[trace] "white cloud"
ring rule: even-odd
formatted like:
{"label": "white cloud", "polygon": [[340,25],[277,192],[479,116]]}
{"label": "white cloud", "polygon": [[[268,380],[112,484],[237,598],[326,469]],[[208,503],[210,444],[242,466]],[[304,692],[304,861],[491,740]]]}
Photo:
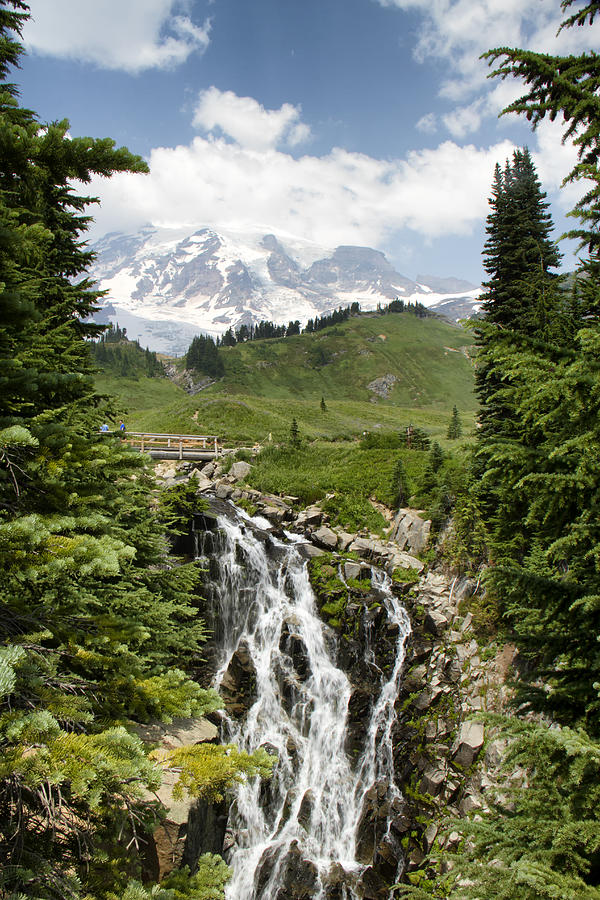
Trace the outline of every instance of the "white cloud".
{"label": "white cloud", "polygon": [[103,68],[124,70],[133,73],[153,68],[171,68],[182,63],[194,52],[203,52],[209,44],[210,23],[208,19],[201,26],[193,23],[186,13],[189,4],[184,0],[31,0],[31,18],[24,30],[24,40],[28,50],[42,54],[94,63]]}
{"label": "white cloud", "polygon": [[455,109],[449,113],[442,116],[443,122],[452,135],[457,139],[463,138],[479,129],[481,123],[484,105],[484,101],[480,97],[468,106]]}
{"label": "white cloud", "polygon": [[283,145],[296,146],[310,137],[310,128],[300,121],[300,109],[288,103],[283,104],[279,110],[267,110],[252,97],[240,97],[231,91],[223,92],[213,86],[201,92],[194,114],[193,125],[212,133],[216,128],[244,147],[256,150],[265,150]]}
{"label": "white cloud", "polygon": [[[321,157],[307,155],[297,158],[272,146],[262,147],[252,146],[254,132],[241,129],[239,143],[220,137],[196,137],[189,146],[155,148],[149,157],[150,176],[122,174],[108,181],[97,179],[92,188],[104,200],[94,230],[95,236],[108,230],[127,230],[148,222],[168,226],[234,225],[241,228],[263,223],[267,229],[291,233],[327,245],[350,243],[379,246],[402,229],[409,229],[426,240],[443,235],[469,234],[485,217],[495,161],[504,162],[514,148],[507,140],[490,147],[460,146],[448,140],[434,149],[413,151],[404,159],[383,160],[337,148]],[[236,129],[228,123],[228,136]],[[205,125],[210,120],[205,110]]]}
{"label": "white cloud", "polygon": [[421,117],[417,122],[415,127],[423,133],[432,134],[436,132],[438,128],[437,121],[437,117],[434,113],[430,112]]}
{"label": "white cloud", "polygon": [[[557,0],[376,0],[383,6],[420,12],[423,18],[420,32],[414,51],[415,58],[422,63],[433,57],[447,64],[447,73],[439,88],[440,96],[456,103],[464,102],[475,93],[495,93],[495,88],[499,83],[486,81],[490,71],[486,62],[479,59],[481,54],[494,47],[522,47],[541,52],[558,53],[579,53],[597,48],[600,36],[600,20],[592,27],[565,29],[557,37],[557,31],[563,17]],[[489,100],[479,108],[467,103],[448,115],[445,123],[453,135],[459,137],[478,128],[482,118],[492,114],[492,104]],[[513,92],[518,97],[518,83],[512,82]]]}

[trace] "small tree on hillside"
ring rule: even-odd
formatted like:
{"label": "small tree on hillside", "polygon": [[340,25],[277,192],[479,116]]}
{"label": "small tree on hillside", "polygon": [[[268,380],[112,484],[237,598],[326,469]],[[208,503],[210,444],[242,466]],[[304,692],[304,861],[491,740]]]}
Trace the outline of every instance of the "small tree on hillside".
{"label": "small tree on hillside", "polygon": [[462,425],[456,405],[454,405],[452,415],[448,426],[447,435],[447,439],[456,439],[462,436]]}
{"label": "small tree on hillside", "polygon": [[440,468],[444,460],[444,454],[438,442],[434,442],[430,451],[428,464],[432,467],[433,472],[437,472]]}
{"label": "small tree on hillside", "polygon": [[324,414],[327,410],[327,407],[325,402],[324,397],[321,398],[320,407],[321,410]]}
{"label": "small tree on hillside", "polygon": [[402,458],[398,458],[393,470],[390,487],[393,500],[393,506],[399,508],[406,505],[412,492],[409,481]]}
{"label": "small tree on hillside", "polygon": [[291,424],[290,429],[290,435],[289,440],[292,447],[296,448],[296,449],[300,447],[300,435],[298,426],[296,418],[294,417]]}

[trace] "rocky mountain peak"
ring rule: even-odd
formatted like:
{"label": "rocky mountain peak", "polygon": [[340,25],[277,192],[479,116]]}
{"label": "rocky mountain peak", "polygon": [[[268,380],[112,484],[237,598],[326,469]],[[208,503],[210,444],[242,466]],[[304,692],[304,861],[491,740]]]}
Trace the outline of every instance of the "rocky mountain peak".
{"label": "rocky mountain peak", "polygon": [[[357,301],[367,311],[396,298],[430,305],[450,299],[440,279],[435,289],[413,281],[398,273],[383,253],[373,248],[343,245],[331,250],[297,238],[253,231],[201,228],[192,230],[147,227],[135,234],[109,233],[94,246],[97,258],[90,272],[100,289],[108,291],[105,303],[130,336],[151,349],[177,354],[185,352],[195,333],[221,334],[228,329],[264,320],[280,323],[298,319],[301,323]],[[475,302],[480,289],[472,288],[461,297],[462,305]]]}

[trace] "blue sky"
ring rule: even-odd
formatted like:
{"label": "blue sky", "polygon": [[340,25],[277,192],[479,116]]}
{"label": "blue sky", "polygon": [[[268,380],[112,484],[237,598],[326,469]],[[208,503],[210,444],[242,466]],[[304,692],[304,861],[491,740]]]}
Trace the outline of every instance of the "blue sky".
{"label": "blue sky", "polygon": [[311,239],[328,247],[349,242],[381,248],[403,274],[455,275],[478,282],[482,276],[481,253],[494,162],[504,162],[516,145],[529,144],[559,232],[568,226],[564,216],[577,196],[558,187],[574,161],[573,148],[560,144],[561,123],[545,123],[534,135],[518,119],[498,118],[498,111],[519,92],[516,83],[490,81],[479,54],[493,45],[524,46],[551,52],[580,52],[598,45],[599,28],[576,28],[555,37],[561,17],[558,0],[51,0],[30,0],[32,19],[23,33],[28,51],[18,75],[23,103],[37,111],[43,121],[68,117],[73,135],[109,136],[147,158],[152,174],[95,181],[93,189],[102,199],[92,237],[111,230],[133,230],[148,222],[163,225],[258,227]]}

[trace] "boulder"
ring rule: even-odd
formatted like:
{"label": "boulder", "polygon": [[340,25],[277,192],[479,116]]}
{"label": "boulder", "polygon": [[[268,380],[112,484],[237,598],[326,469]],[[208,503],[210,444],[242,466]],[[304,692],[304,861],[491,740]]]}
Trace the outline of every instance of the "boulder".
{"label": "boulder", "polygon": [[236,461],[231,467],[228,475],[236,481],[245,480],[253,467],[250,464],[244,461]]}
{"label": "boulder", "polygon": [[419,790],[421,793],[428,794],[434,797],[441,793],[446,777],[445,771],[432,765],[427,767],[423,773],[422,779],[420,783]]}
{"label": "boulder", "polygon": [[435,823],[431,823],[427,828],[424,833],[423,838],[423,845],[427,853],[431,851],[436,837],[438,833],[438,827]]}
{"label": "boulder", "polygon": [[278,506],[267,505],[261,508],[260,513],[269,521],[277,524],[283,522],[286,517],[286,510]]}
{"label": "boulder", "polygon": [[328,550],[333,550],[337,547],[338,539],[338,535],[331,529],[325,526],[321,526],[313,533],[312,538],[314,542]]}
{"label": "boulder", "polygon": [[234,489],[232,485],[225,481],[221,481],[216,485],[215,492],[216,496],[220,499],[228,499],[232,494]]}
{"label": "boulder", "polygon": [[296,522],[298,526],[316,525],[321,522],[323,515],[322,510],[316,506],[310,506],[300,512],[297,517]]}
{"label": "boulder", "polygon": [[363,558],[372,559],[376,552],[376,543],[373,541],[365,538],[357,537],[349,546],[349,551],[354,553]]}
{"label": "boulder", "polygon": [[442,612],[434,610],[429,610],[425,616],[424,625],[426,631],[436,636],[440,636],[448,626],[449,620]]}
{"label": "boulder", "polygon": [[481,722],[471,721],[465,721],[460,727],[459,733],[453,748],[453,754],[455,762],[460,765],[466,767],[471,765],[481,749],[484,742],[484,727]]}
{"label": "boulder", "polygon": [[[160,880],[174,868],[187,864],[195,868],[200,855],[205,852],[217,852],[217,843],[223,838],[226,818],[221,809],[187,796],[179,800],[173,799],[173,788],[179,777],[179,772],[164,770],[161,784],[156,792],[146,792],[145,800],[160,800],[166,811],[165,817],[154,830],[144,848],[143,869],[145,876],[153,880]],[[186,745],[217,740],[218,728],[203,718],[178,718],[168,725],[157,722],[137,726],[133,729],[140,739],[170,750]]]}
{"label": "boulder", "polygon": [[393,552],[390,557],[389,563],[387,567],[390,574],[395,568],[408,569],[414,569],[420,574],[425,568],[424,564],[417,558],[405,552]]}
{"label": "boulder", "polygon": [[243,715],[255,699],[256,679],[256,670],[248,646],[245,641],[241,641],[232,656],[220,686],[220,692],[230,715],[239,716]]}
{"label": "boulder", "polygon": [[299,553],[306,559],[311,559],[317,557],[324,556],[325,552],[323,549],[319,548],[314,545],[309,543],[299,544],[298,549]]}
{"label": "boulder", "polygon": [[343,531],[338,531],[338,543],[340,552],[345,552],[350,545],[355,539],[356,535],[347,533]]}
{"label": "boulder", "polygon": [[362,572],[364,567],[360,563],[352,562],[346,562],[344,565],[344,576],[345,580],[352,579],[356,580],[360,578]]}
{"label": "boulder", "polygon": [[215,725],[203,718],[176,718],[169,724],[154,722],[144,725],[137,725],[132,729],[142,741],[159,744],[166,749],[174,749],[185,745],[209,742],[215,743],[218,738],[218,730]]}
{"label": "boulder", "polygon": [[312,790],[308,789],[303,796],[297,816],[298,823],[307,831],[308,831],[310,825],[310,821],[314,804],[314,794]]}
{"label": "boulder", "polygon": [[201,472],[197,474],[198,491],[203,493],[213,488],[213,482]]}
{"label": "boulder", "polygon": [[421,553],[424,550],[428,542],[431,526],[431,521],[422,519],[415,510],[407,509],[400,509],[396,515],[392,535],[393,539],[397,542],[402,551],[407,546],[411,554]]}
{"label": "boulder", "polygon": [[[282,862],[278,858],[279,847],[270,847],[265,850],[260,861],[255,884],[257,896],[269,896],[276,900],[312,900],[316,892],[318,880],[318,871],[316,865],[311,861],[303,857],[297,841],[292,841]],[[277,868],[277,886],[276,893],[271,892],[269,881],[275,868]]]}

